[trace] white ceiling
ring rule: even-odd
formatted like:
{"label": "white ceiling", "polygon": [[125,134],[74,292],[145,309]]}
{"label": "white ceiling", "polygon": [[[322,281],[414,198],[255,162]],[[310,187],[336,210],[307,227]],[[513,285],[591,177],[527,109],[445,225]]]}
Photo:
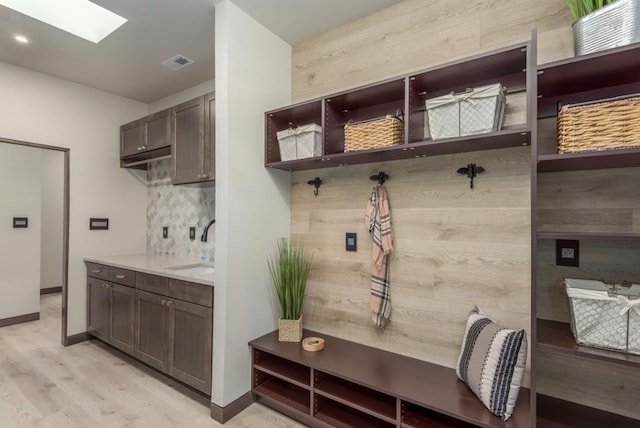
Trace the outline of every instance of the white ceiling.
{"label": "white ceiling", "polygon": [[[214,78],[214,4],[220,0],[91,0],[129,20],[124,25],[97,45],[6,8],[0,6],[0,60],[148,103]],[[292,45],[401,1],[397,0],[231,0],[238,6],[266,27]],[[176,72],[161,66],[162,62],[178,54],[194,59],[195,63]],[[31,38],[30,45],[20,45],[12,39],[17,32]]]}

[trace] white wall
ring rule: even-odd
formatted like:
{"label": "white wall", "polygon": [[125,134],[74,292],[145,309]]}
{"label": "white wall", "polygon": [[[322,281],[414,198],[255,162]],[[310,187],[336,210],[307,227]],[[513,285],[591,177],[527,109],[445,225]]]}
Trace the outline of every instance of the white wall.
{"label": "white wall", "polygon": [[272,306],[272,288],[268,278],[266,260],[273,250],[276,238],[289,235],[290,207],[290,172],[267,170],[264,166],[264,111],[290,103],[291,73],[291,47],[250,17],[229,1],[216,4],[215,17],[216,164],[216,269],[215,284],[213,382],[212,400],[214,404],[224,407],[250,390],[250,353],[247,345],[248,341],[275,329],[279,311]]}
{"label": "white wall", "polygon": [[210,80],[202,83],[166,97],[149,104],[149,114],[152,114],[198,97],[215,91],[215,84],[214,79]]}
{"label": "white wall", "polygon": [[[39,312],[40,252],[41,188],[41,150],[4,143],[0,143],[0,291],[0,319],[7,318]],[[28,217],[28,228],[12,228],[12,217]]]}
{"label": "white wall", "polygon": [[64,153],[59,151],[39,149],[31,149],[40,151],[42,157],[41,182],[42,186],[41,199],[41,210],[42,214],[41,229],[41,259],[40,288],[60,287],[62,283],[63,243],[63,210],[64,188]]}
{"label": "white wall", "polygon": [[[82,257],[116,254],[140,253],[145,251],[146,231],[146,188],[134,175],[119,167],[119,125],[147,115],[148,105],[26,69],[0,62],[0,91],[2,95],[0,106],[0,137],[70,148],[70,232],[68,319],[68,335],[86,332],[86,273]],[[89,217],[109,217],[110,231],[88,231]]]}

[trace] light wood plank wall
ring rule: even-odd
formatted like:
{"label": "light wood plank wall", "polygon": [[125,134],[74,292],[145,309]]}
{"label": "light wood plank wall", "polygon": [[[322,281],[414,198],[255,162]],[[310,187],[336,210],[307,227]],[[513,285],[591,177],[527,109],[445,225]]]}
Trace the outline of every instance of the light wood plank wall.
{"label": "light wood plank wall", "polygon": [[[528,148],[523,148],[293,173],[292,191],[292,236],[305,240],[315,252],[314,266],[304,310],[305,327],[452,367],[459,351],[466,315],[472,305],[479,304],[498,321],[516,327],[528,328],[530,267]],[[527,40],[533,27],[538,28],[538,64],[573,56],[572,19],[563,0],[522,1],[408,0],[294,46],[292,62],[292,94],[295,102],[374,82]],[[640,398],[634,371],[588,360],[574,364],[562,356],[542,354],[538,366],[538,388],[544,393],[638,418],[632,404]],[[369,322],[369,259],[371,244],[362,220],[367,197],[373,184],[366,178],[381,169],[392,175],[387,185],[392,205],[395,236],[391,273],[394,313],[393,322],[385,332],[377,332]],[[602,277],[620,271],[625,279],[636,280],[633,255],[638,252],[624,244],[582,243],[582,261],[601,260],[591,268],[582,268],[574,275]],[[554,272],[548,242],[540,245],[539,315],[550,319],[567,320],[566,298],[559,292],[556,281],[568,271]],[[467,181],[454,172],[471,160],[488,168],[476,181],[477,189],[470,192]],[[631,213],[634,229],[640,224],[636,205],[629,211],[629,202],[606,214],[609,224],[621,226],[621,218]],[[358,253],[344,252],[344,232],[358,232]],[[317,198],[306,181],[319,175],[324,181]],[[613,181],[637,180],[637,172],[618,170]],[[542,178],[541,193],[554,192],[552,173]],[[592,187],[578,185],[580,177],[566,182],[583,190],[587,207]],[[606,174],[587,178],[594,187],[607,183]],[[556,215],[542,204],[541,219]],[[556,144],[552,136],[547,138],[548,148]],[[602,262],[601,255],[609,250],[613,253]],[[577,204],[573,212],[586,206]]]}
{"label": "light wood plank wall", "polygon": [[[513,149],[293,173],[292,190],[292,237],[304,239],[315,252],[314,265],[304,311],[305,327],[448,366],[454,367],[459,350],[468,312],[476,303],[500,323],[529,330],[530,306],[530,193],[529,148]],[[471,3],[463,0],[408,0],[295,46],[292,61],[293,101],[309,99],[528,40],[534,27],[539,31],[539,63],[573,55],[571,19],[563,0],[497,2],[486,0]],[[363,214],[372,185],[367,176],[383,169],[393,177],[387,184],[393,209],[395,248],[391,269],[393,301],[393,323],[383,332],[376,331],[369,320],[370,239],[364,227]],[[472,161],[488,169],[476,182],[476,190],[470,191],[468,181],[455,173],[456,169]],[[357,253],[344,252],[345,232],[358,232],[359,248]],[[316,198],[305,181],[320,176],[324,182]],[[513,109],[505,120],[510,123],[523,122],[522,110]]]}
{"label": "light wood plank wall", "polygon": [[[636,232],[640,232],[640,167],[583,171],[547,173],[538,175],[538,230],[549,231]],[[545,352],[540,354],[538,361],[538,390],[542,393],[640,419],[640,410],[637,405],[640,398],[640,377],[637,369],[581,358],[568,358]],[[542,241],[538,243],[537,286],[538,318],[570,322],[569,303],[561,282],[564,277],[640,282],[640,246],[637,241],[627,241],[581,240],[580,245],[580,267],[555,266],[555,241]],[[555,119],[540,120],[539,133],[540,150],[544,153],[553,153],[556,146]]]}
{"label": "light wood plank wall", "polygon": [[[460,348],[468,313],[476,304],[499,322],[513,327],[529,329],[530,305],[530,215],[529,147],[432,157],[384,163],[307,171],[292,174],[292,237],[303,241],[314,252],[313,267],[303,311],[304,327],[454,368]],[[379,331],[371,324],[369,304],[372,242],[364,223],[364,212],[374,183],[368,179],[380,169],[391,177],[385,184],[391,202],[394,243],[390,264],[390,277],[392,293],[392,323],[383,331]],[[471,191],[467,177],[455,173],[457,169],[473,161],[487,169],[476,180]],[[356,232],[358,236],[358,252],[345,252],[345,232]],[[316,198],[307,181],[320,176],[323,183]]]}

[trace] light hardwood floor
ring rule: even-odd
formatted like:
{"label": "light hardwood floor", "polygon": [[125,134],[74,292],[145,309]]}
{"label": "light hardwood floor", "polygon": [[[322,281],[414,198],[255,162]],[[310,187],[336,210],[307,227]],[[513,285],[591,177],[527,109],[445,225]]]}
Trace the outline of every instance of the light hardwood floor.
{"label": "light hardwood floor", "polygon": [[[170,427],[222,427],[211,418],[208,400],[156,373],[145,366],[97,341],[91,341],[65,348],[60,347],[60,294],[41,296],[41,320],[0,329],[0,428],[25,427],[68,428],[83,427],[151,427],[155,428]],[[302,426],[267,408],[255,403],[226,424],[225,427],[298,427]]]}

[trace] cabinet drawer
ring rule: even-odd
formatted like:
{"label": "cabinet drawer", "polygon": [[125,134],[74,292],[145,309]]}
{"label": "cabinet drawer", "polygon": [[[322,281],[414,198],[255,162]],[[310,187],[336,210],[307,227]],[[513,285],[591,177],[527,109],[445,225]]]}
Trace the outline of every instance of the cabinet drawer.
{"label": "cabinet drawer", "polygon": [[169,279],[169,296],[181,300],[208,307],[213,307],[213,287],[195,283],[172,279]]}
{"label": "cabinet drawer", "polygon": [[87,276],[102,279],[108,279],[108,270],[109,270],[108,266],[98,264],[89,262],[85,262],[87,270]]}
{"label": "cabinet drawer", "polygon": [[136,288],[142,290],[166,296],[170,295],[169,294],[169,282],[168,278],[144,273],[137,272],[135,284]]}
{"label": "cabinet drawer", "polygon": [[130,270],[114,267],[110,266],[109,269],[109,278],[108,276],[109,281],[131,287],[135,287],[135,272]]}

